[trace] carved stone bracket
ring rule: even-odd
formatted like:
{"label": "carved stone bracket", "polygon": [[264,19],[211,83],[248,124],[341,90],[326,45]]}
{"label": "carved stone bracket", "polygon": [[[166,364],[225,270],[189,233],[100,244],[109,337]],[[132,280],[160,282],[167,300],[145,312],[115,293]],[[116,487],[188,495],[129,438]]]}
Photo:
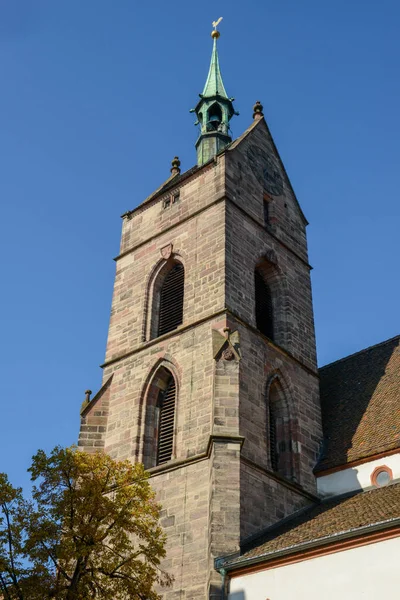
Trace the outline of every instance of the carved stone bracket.
{"label": "carved stone bracket", "polygon": [[235,357],[235,355],[231,347],[230,346],[226,346],[225,349],[223,349],[221,353],[221,357],[223,360],[230,361],[234,359]]}
{"label": "carved stone bracket", "polygon": [[276,265],[278,263],[276,254],[274,250],[269,250],[265,253],[265,257],[271,264]]}
{"label": "carved stone bracket", "polygon": [[166,246],[162,247],[160,250],[161,256],[166,260],[168,260],[172,254],[173,250],[173,244],[171,243]]}
{"label": "carved stone bracket", "polygon": [[213,355],[214,359],[218,361],[222,359],[226,361],[237,360],[237,361],[241,359],[240,343],[238,331],[232,332],[232,334],[229,328],[224,330],[225,335],[219,331],[214,329],[212,331]]}

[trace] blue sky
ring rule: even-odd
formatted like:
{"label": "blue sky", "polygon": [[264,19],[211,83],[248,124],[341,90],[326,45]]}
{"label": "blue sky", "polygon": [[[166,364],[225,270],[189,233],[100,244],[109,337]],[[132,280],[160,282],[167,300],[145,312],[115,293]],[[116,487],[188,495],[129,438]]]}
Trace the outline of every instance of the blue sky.
{"label": "blue sky", "polygon": [[1,197],[2,307],[2,434],[0,440],[0,470],[8,472],[15,483],[24,483],[31,456],[40,446],[48,450],[56,444],[68,445],[77,440],[80,406],[87,386],[96,391],[100,385],[114,274],[113,256],[118,253],[121,214],[137,205],[168,176],[172,156],[179,155],[184,170],[195,164],[193,115],[189,113],[205,83],[211,51],[211,21],[221,16],[220,60],[225,86],[241,115],[231,123],[235,138],[250,125],[254,100],[262,100],[265,114],[299,200],[310,223],[308,230],[319,358],[321,365],[398,334],[400,209],[397,177],[400,154],[399,4],[394,0],[338,0],[332,4],[315,0],[264,2],[216,1],[210,9],[186,1],[138,3],[134,0],[69,0],[0,0],[0,119]]}

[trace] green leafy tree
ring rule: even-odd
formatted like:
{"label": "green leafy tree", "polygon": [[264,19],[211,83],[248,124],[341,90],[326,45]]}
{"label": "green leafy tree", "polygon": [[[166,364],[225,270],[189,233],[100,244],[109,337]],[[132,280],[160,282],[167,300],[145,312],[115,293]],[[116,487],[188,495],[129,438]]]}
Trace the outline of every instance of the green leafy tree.
{"label": "green leafy tree", "polygon": [[104,453],[87,454],[74,448],[64,449],[56,447],[49,456],[40,449],[34,457],[29,471],[34,484],[31,501],[24,499],[21,489],[12,487],[5,474],[0,474],[0,598],[7,600],[83,600],[96,598],[104,600],[155,600],[159,597],[154,587],[170,585],[171,578],[160,569],[160,561],[165,555],[165,536],[158,523],[160,510],[148,481],[148,475],[141,464],[132,464],[128,461],[115,461]]}

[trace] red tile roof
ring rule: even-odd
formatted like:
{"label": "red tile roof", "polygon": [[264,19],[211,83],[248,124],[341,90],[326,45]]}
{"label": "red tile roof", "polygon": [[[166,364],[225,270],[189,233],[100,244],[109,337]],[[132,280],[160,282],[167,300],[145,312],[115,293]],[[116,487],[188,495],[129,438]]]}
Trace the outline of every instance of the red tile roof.
{"label": "red tile roof", "polygon": [[324,440],[322,456],[315,470],[319,474],[324,470],[339,466],[400,447],[400,335],[391,339],[323,367],[319,371]]}
{"label": "red tile roof", "polygon": [[267,529],[259,536],[250,540],[243,544],[241,557],[225,561],[231,570],[236,565],[243,567],[245,560],[274,558],[276,552],[287,550],[293,553],[301,550],[300,546],[310,542],[331,543],[336,540],[338,535],[351,532],[356,536],[361,534],[360,528],[387,522],[387,527],[391,527],[391,520],[400,518],[400,483],[358,493],[344,497],[338,497],[320,503],[298,513],[280,523]]}

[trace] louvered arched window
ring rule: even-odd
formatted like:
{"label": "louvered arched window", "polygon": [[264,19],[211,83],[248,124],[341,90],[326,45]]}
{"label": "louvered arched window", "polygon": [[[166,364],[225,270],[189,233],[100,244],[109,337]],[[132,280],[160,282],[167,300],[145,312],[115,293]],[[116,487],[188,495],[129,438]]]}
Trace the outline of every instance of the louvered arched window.
{"label": "louvered arched window", "polygon": [[177,394],[177,386],[175,377],[168,368],[162,365],[155,372],[151,379],[146,395],[146,401],[143,448],[143,455],[142,460],[146,469],[163,464],[171,460],[175,452],[175,441],[174,443]]}
{"label": "louvered arched window", "polygon": [[176,393],[176,386],[174,378],[171,374],[165,390],[160,391],[157,404],[157,409],[158,415],[157,422],[157,441],[156,464],[160,465],[172,459],[173,451],[175,415]]}
{"label": "louvered arched window", "polygon": [[255,275],[255,312],[257,329],[263,334],[272,340],[274,339],[273,314],[273,307],[270,287],[259,270],[256,268]]}
{"label": "louvered arched window", "polygon": [[293,478],[293,463],[290,418],[287,400],[278,377],[275,377],[269,386],[267,403],[268,409],[268,431],[270,462],[272,470],[281,475],[287,478]]}
{"label": "louvered arched window", "polygon": [[158,336],[165,334],[177,328],[183,321],[184,282],[184,266],[180,263],[175,263],[166,275],[161,287],[159,305]]}

